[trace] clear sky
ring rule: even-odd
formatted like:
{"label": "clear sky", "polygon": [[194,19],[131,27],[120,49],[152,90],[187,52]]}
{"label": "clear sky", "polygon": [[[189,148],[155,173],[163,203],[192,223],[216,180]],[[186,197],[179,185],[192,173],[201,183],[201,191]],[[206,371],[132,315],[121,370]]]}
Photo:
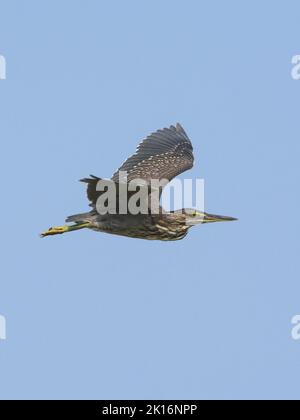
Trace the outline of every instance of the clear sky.
{"label": "clear sky", "polygon": [[[300,398],[300,341],[291,340],[291,318],[300,313],[299,220],[300,143],[299,138],[300,81],[291,78],[292,57],[300,52],[299,1],[178,1],[174,0],[80,1],[0,0],[0,53],[7,61],[7,80],[0,80],[1,192],[1,221],[0,312],[7,319],[7,341],[0,341],[0,398],[187,399]],[[193,141],[196,160],[195,168],[186,176],[204,178],[206,185],[206,211],[239,217],[239,223],[210,225],[194,228],[185,240],[171,243],[141,241],[83,231],[42,240],[37,234],[46,228],[62,223],[67,215],[88,210],[84,186],[76,181],[90,173],[108,178],[148,133],[177,122],[182,124]]]}

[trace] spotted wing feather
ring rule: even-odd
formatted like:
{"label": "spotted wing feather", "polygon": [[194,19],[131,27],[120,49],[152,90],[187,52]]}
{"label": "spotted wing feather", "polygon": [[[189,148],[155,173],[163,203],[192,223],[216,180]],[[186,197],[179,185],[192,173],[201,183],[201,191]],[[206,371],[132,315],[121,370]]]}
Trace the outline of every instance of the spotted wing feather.
{"label": "spotted wing feather", "polygon": [[135,154],[125,161],[121,167],[116,171],[112,178],[112,181],[119,182],[119,171],[127,172],[128,182],[138,178],[150,182],[151,179],[165,179],[170,181],[180,174],[192,168],[194,163],[193,148],[190,140],[181,125],[177,123],[176,127],[172,126],[156,132],[152,134],[140,143]]}

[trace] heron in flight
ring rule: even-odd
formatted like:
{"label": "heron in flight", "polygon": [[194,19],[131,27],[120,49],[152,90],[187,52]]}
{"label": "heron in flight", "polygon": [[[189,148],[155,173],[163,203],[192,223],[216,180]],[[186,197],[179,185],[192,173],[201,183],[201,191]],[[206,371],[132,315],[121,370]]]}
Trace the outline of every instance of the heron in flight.
{"label": "heron in flight", "polygon": [[[145,214],[122,214],[118,212],[114,214],[100,214],[97,210],[97,201],[103,193],[96,187],[101,179],[92,175],[91,177],[80,180],[87,184],[87,194],[92,210],[88,212],[71,216],[66,219],[67,225],[59,227],[54,227],[41,234],[42,237],[61,234],[87,228],[95,231],[141,239],[171,241],[183,239],[191,227],[196,225],[217,222],[233,221],[238,219],[230,217],[214,215],[192,209],[183,209],[179,211],[166,212],[159,206],[160,211],[153,215],[150,210]],[[126,172],[127,176],[126,183],[138,179],[143,180],[145,186],[150,185],[152,179],[160,180],[164,179],[170,182],[175,177],[193,167],[194,159],[192,143],[181,125],[179,124],[154,132],[140,143],[135,154],[126,160],[111,178],[111,182],[120,186],[119,174]]]}

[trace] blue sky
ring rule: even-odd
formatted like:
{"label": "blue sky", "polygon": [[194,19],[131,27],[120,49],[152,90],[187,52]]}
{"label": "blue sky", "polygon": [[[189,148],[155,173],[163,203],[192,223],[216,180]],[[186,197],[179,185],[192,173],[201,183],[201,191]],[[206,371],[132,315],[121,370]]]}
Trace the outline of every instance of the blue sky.
{"label": "blue sky", "polygon": [[[7,80],[0,80],[1,163],[0,168],[2,197],[1,220],[0,313],[7,319],[7,341],[0,341],[0,398],[188,399],[299,398],[300,343],[291,339],[291,318],[300,313],[299,220],[299,116],[300,82],[291,78],[292,57],[300,53],[299,30],[300,2],[244,1],[134,1],[30,1],[1,0],[0,35],[0,52],[7,60]],[[132,240],[87,231],[41,240],[37,234],[52,225],[61,224],[67,215],[87,210],[84,186],[76,181],[90,173],[108,178],[147,133],[180,121],[192,139],[196,158],[195,168],[186,176],[205,178],[206,211],[239,217],[239,223],[209,225],[193,229],[184,241],[166,243]]]}

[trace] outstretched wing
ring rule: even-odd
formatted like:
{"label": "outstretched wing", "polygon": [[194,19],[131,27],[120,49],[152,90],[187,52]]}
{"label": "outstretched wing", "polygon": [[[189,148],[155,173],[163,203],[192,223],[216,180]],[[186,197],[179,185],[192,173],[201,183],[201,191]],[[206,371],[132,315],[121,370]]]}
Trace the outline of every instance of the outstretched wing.
{"label": "outstretched wing", "polygon": [[[170,181],[178,175],[192,168],[194,163],[193,148],[190,140],[181,125],[177,123],[176,127],[172,126],[156,132],[152,134],[140,143],[135,154],[125,161],[123,165],[116,171],[112,177],[112,181],[115,182],[117,187],[119,182],[119,172],[127,172],[127,183],[136,179],[141,179],[150,184],[151,179],[166,180]],[[92,175],[91,178],[87,178],[80,180],[87,184],[87,192],[88,198],[91,203],[90,206],[95,208],[98,199],[101,194],[97,189],[97,184],[101,179]]]}
{"label": "outstretched wing", "polygon": [[125,161],[121,167],[115,172],[112,178],[113,182],[119,182],[119,171],[127,172],[127,178],[128,182],[137,179],[141,179],[149,183],[151,179],[166,180],[170,181],[180,174],[192,168],[194,163],[193,148],[190,140],[181,125],[177,123],[176,127],[172,126],[156,132],[152,134],[140,143],[135,154]]}

